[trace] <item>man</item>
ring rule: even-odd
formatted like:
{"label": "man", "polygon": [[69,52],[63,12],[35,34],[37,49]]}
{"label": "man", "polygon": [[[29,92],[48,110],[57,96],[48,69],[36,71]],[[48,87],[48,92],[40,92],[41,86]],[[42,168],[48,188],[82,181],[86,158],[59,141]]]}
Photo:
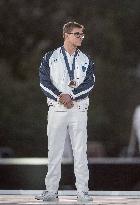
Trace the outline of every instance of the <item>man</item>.
{"label": "man", "polygon": [[71,141],[74,158],[74,170],[76,178],[77,198],[80,201],[87,202],[93,200],[88,194],[88,187],[89,173],[87,163],[87,111],[89,103],[89,99],[88,96],[94,86],[95,77],[93,70],[93,63],[89,57],[80,51],[77,47],[81,46],[81,44],[84,38],[84,26],[74,22],[68,22],[63,28],[64,45],[51,52],[46,53],[41,63],[40,70],[40,85],[44,93],[47,97],[47,101],[49,106],[47,131],[48,139],[48,172],[45,179],[46,189],[42,194],[36,197],[36,199],[46,201],[52,201],[58,199],[58,188],[61,175],[61,163],[66,135],[69,133]]}

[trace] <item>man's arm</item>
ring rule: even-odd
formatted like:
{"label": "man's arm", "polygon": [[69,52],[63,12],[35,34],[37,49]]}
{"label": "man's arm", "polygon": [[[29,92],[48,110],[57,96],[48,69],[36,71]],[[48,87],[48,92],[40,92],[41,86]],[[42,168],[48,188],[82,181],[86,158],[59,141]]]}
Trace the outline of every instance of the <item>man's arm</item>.
{"label": "man's arm", "polygon": [[41,62],[41,64],[39,70],[40,82],[40,86],[42,90],[47,97],[56,101],[57,101],[59,96],[61,93],[52,83],[50,77],[50,73],[49,60],[53,52],[54,51],[46,53]]}
{"label": "man's arm", "polygon": [[72,89],[71,96],[73,99],[74,100],[78,100],[86,98],[89,94],[93,88],[94,86],[95,81],[94,68],[94,64],[92,60],[90,60],[86,75],[85,79],[84,80],[78,87],[73,90]]}

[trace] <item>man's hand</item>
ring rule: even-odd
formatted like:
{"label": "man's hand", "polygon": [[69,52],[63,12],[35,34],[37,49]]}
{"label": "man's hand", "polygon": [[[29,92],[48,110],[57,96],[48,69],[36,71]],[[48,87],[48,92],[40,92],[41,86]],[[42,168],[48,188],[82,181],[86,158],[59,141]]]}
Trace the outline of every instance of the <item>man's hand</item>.
{"label": "man's hand", "polygon": [[60,94],[59,102],[65,105],[66,104],[67,104],[72,101],[70,95],[68,94]]}
{"label": "man's hand", "polygon": [[59,102],[63,104],[64,106],[65,107],[69,109],[73,107],[74,105],[72,100],[69,94],[61,94],[59,100]]}

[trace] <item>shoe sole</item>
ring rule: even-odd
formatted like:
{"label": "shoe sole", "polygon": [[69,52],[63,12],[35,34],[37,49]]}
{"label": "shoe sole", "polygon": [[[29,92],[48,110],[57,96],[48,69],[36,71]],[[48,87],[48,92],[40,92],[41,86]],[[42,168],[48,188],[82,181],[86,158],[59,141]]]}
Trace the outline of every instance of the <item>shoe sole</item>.
{"label": "shoe sole", "polygon": [[44,200],[44,198],[42,197],[38,198],[40,197],[36,196],[35,197],[36,200],[49,201],[58,201],[58,198],[57,198],[50,200]]}
{"label": "shoe sole", "polygon": [[39,198],[35,197],[36,200],[48,201],[49,203],[49,201],[51,202],[55,201],[56,203],[59,199],[46,200],[42,198]]}

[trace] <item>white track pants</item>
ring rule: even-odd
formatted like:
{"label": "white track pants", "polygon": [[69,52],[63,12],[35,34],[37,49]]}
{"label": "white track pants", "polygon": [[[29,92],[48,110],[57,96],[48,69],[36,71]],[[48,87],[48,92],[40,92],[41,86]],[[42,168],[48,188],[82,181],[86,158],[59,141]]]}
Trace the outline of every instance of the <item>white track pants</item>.
{"label": "white track pants", "polygon": [[72,147],[74,158],[74,170],[76,178],[76,184],[77,191],[88,191],[88,187],[89,173],[87,163],[87,152],[86,154],[87,148],[87,111],[82,111],[73,108],[66,111],[55,111],[53,107],[50,107],[49,111],[48,112],[48,124],[47,128],[48,142],[48,172],[45,179],[46,188],[49,192],[50,191],[56,192],[58,190],[60,178],[61,178],[61,163],[64,147],[65,139],[68,131],[70,136]]}

